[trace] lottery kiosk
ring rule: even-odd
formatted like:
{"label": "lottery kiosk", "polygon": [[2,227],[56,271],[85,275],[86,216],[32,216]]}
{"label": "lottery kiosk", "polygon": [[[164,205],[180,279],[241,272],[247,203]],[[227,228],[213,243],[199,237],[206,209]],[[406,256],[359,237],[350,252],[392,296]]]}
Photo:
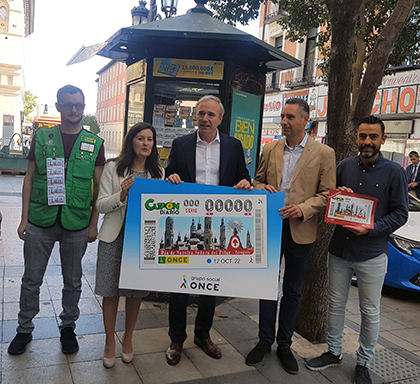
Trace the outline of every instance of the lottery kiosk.
{"label": "lottery kiosk", "polygon": [[289,69],[300,65],[299,61],[253,36],[220,21],[214,18],[204,5],[205,1],[196,1],[197,6],[181,16],[173,17],[121,29],[107,41],[105,47],[100,50],[98,54],[127,64],[127,95],[125,117],[125,131],[135,123],[143,121],[153,124],[157,131],[157,142],[163,166],[168,155],[173,139],[192,132],[196,129],[195,112],[195,102],[204,95],[211,94],[217,95],[225,106],[226,112],[219,130],[237,138],[242,142],[249,171],[252,177],[255,175],[259,153],[265,85],[265,76],[267,72]]}

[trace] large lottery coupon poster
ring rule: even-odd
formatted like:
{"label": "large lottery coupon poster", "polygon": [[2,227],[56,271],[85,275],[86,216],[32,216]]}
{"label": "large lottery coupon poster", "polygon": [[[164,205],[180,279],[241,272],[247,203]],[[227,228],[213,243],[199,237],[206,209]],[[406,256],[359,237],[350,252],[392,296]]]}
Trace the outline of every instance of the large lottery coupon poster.
{"label": "large lottery coupon poster", "polygon": [[129,195],[120,283],[120,288],[252,298],[277,299],[282,222],[277,210],[283,206],[284,194],[279,192],[271,194],[265,191],[238,191],[233,188],[185,183],[177,185],[159,180],[136,179]]}

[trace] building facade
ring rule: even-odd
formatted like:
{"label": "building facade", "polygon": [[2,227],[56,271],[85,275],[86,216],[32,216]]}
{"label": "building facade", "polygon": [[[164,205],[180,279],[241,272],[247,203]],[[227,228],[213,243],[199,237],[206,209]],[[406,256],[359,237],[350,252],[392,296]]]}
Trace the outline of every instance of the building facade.
{"label": "building facade", "polygon": [[1,128],[0,133],[3,145],[8,143],[13,134],[21,132],[23,117],[24,89],[24,72],[23,68],[24,60],[24,38],[33,32],[34,20],[34,6],[35,0],[25,0],[21,1],[11,0],[0,0],[0,108]]}
{"label": "building facade", "polygon": [[[299,68],[286,71],[267,74],[266,91],[264,106],[262,144],[281,138],[280,114],[284,103],[289,97],[301,97],[309,103],[313,135],[322,140],[327,133],[326,121],[327,117],[328,86],[317,66],[323,59],[318,50],[314,45],[318,29],[311,30],[303,43],[291,42],[285,38],[286,33],[277,22],[282,13],[277,4],[267,2],[262,4],[260,16],[260,38],[300,60],[302,64]],[[407,155],[412,150],[420,150],[420,71],[418,67],[401,68],[393,75],[385,76],[377,92],[372,112],[384,121],[388,138],[382,149],[385,156],[405,166],[408,159]]]}
{"label": "building facade", "polygon": [[97,80],[98,84],[97,105],[96,117],[100,126],[100,135],[105,141],[104,143],[107,153],[111,154],[114,152],[118,154],[122,146],[122,142],[124,135],[124,119],[126,111],[125,100],[126,102],[126,89],[127,69],[125,63],[112,61],[96,73],[99,76]]}

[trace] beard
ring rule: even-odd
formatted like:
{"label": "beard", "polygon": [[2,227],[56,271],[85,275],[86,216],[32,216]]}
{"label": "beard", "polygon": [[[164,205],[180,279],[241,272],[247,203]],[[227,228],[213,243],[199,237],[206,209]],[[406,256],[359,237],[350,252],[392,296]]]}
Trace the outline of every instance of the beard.
{"label": "beard", "polygon": [[[378,148],[374,146],[363,146],[359,148],[360,156],[366,159],[368,159],[376,156],[379,152],[379,148]],[[371,149],[371,151],[366,151],[366,149]]]}

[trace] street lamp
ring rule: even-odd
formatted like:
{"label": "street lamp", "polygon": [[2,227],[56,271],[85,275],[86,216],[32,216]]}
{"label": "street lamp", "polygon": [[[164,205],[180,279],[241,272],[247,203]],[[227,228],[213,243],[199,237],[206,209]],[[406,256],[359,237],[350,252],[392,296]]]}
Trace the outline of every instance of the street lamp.
{"label": "street lamp", "polygon": [[146,2],[141,0],[139,1],[139,5],[138,7],[134,7],[131,12],[132,16],[132,24],[133,26],[142,24],[147,23],[149,14],[148,8],[147,10],[146,6]]}
{"label": "street lamp", "polygon": [[166,18],[171,17],[171,16],[176,14],[177,8],[177,4],[178,0],[162,0],[162,10],[165,14]]}

